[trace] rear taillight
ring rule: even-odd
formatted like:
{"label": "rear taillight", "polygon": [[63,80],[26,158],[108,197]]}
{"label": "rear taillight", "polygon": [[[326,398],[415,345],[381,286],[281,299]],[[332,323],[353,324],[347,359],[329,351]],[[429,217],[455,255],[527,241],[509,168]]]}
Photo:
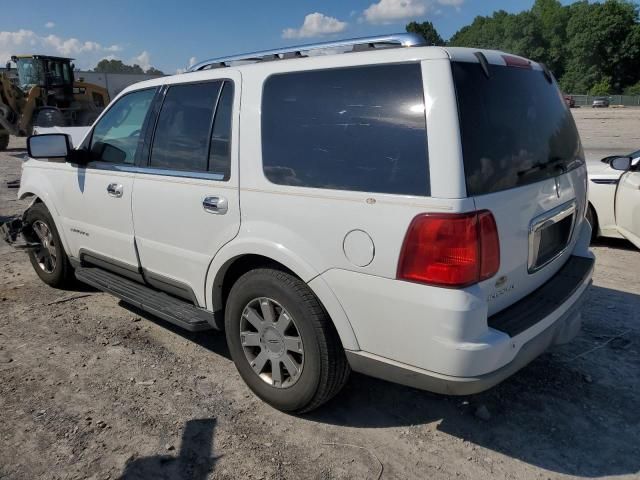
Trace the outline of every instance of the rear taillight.
{"label": "rear taillight", "polygon": [[415,217],[411,223],[406,235],[400,256],[397,275],[398,279],[448,287],[464,287],[494,276],[499,268],[500,260],[499,239],[496,224],[491,212],[484,210],[476,212],[461,214],[422,214]]}

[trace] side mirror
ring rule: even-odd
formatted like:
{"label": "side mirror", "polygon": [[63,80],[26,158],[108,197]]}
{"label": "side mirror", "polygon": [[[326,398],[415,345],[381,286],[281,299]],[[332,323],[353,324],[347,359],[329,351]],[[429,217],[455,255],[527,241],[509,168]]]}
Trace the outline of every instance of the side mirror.
{"label": "side mirror", "polygon": [[612,160],[610,164],[611,168],[621,171],[626,171],[630,169],[631,167],[631,163],[632,159],[629,157],[617,157]]}
{"label": "side mirror", "polygon": [[67,159],[72,151],[71,137],[66,134],[53,133],[51,134],[32,135],[27,140],[27,146],[28,156],[35,159],[62,158]]}

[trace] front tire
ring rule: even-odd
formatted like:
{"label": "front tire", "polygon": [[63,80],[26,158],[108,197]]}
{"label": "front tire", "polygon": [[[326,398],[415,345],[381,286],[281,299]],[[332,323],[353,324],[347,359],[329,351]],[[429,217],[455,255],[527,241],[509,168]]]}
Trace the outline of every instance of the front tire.
{"label": "front tire", "polygon": [[291,274],[279,270],[263,268],[250,271],[239,278],[230,291],[226,306],[225,319],[226,336],[231,356],[242,378],[255,394],[277,409],[288,412],[303,413],[315,409],[336,395],[346,382],[350,369],[337,333],[328,315],[317,298],[305,283]]}
{"label": "front tire", "polygon": [[586,214],[586,219],[590,225],[592,230],[591,238],[591,242],[595,241],[598,236],[598,226],[597,217],[594,210],[592,205],[589,203]]}
{"label": "front tire", "polygon": [[56,288],[67,287],[73,280],[73,270],[66,255],[54,222],[49,211],[43,203],[37,203],[27,210],[25,217],[25,234],[30,241],[40,245],[36,248],[29,250],[29,258],[35,271],[44,283]]}

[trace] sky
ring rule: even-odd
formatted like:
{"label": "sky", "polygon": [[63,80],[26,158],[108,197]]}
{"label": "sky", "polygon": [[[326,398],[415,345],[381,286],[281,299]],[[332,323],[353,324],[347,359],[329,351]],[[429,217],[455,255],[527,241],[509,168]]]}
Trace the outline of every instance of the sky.
{"label": "sky", "polygon": [[489,15],[500,8],[514,13],[530,8],[534,0],[270,0],[234,0],[230,1],[210,0],[101,0],[72,0],[42,1],[21,0],[3,3],[0,19],[0,66],[13,54],[37,53],[73,57],[78,68],[91,69],[102,58],[115,58],[129,64],[137,63],[145,69],[153,66],[167,73],[174,73],[204,59],[226,55],[352,37],[401,32],[409,21],[432,21],[445,40],[479,15]]}

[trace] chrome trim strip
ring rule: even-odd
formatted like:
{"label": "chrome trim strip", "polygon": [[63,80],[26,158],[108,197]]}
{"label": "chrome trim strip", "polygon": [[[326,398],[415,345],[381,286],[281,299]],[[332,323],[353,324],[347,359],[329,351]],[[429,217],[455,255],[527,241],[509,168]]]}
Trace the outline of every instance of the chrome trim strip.
{"label": "chrome trim strip", "polygon": [[92,162],[86,167],[100,170],[104,170],[121,172],[126,173],[136,173],[163,176],[165,176],[211,180],[224,181],[224,174],[220,174],[208,172],[201,172],[174,170],[148,167],[138,167],[133,165],[113,164],[106,162]]}
{"label": "chrome trim strip", "polygon": [[[553,209],[533,219],[529,226],[528,241],[529,245],[528,260],[528,273],[534,273],[552,262],[566,251],[572,239],[576,222],[577,205],[575,199]],[[567,241],[564,247],[544,263],[536,266],[538,257],[540,244],[540,231],[566,218],[571,215],[573,215],[572,223]]]}
{"label": "chrome trim strip", "polygon": [[259,51],[209,59],[199,63],[188,69],[188,73],[208,68],[225,67],[229,62],[274,60],[292,58],[298,58],[302,56],[301,52],[306,51],[352,47],[365,47],[370,48],[376,45],[381,45],[403,47],[425,46],[428,45],[421,35],[414,33],[401,33],[386,35],[355,38],[336,41],[324,42],[294,46],[278,49]]}

